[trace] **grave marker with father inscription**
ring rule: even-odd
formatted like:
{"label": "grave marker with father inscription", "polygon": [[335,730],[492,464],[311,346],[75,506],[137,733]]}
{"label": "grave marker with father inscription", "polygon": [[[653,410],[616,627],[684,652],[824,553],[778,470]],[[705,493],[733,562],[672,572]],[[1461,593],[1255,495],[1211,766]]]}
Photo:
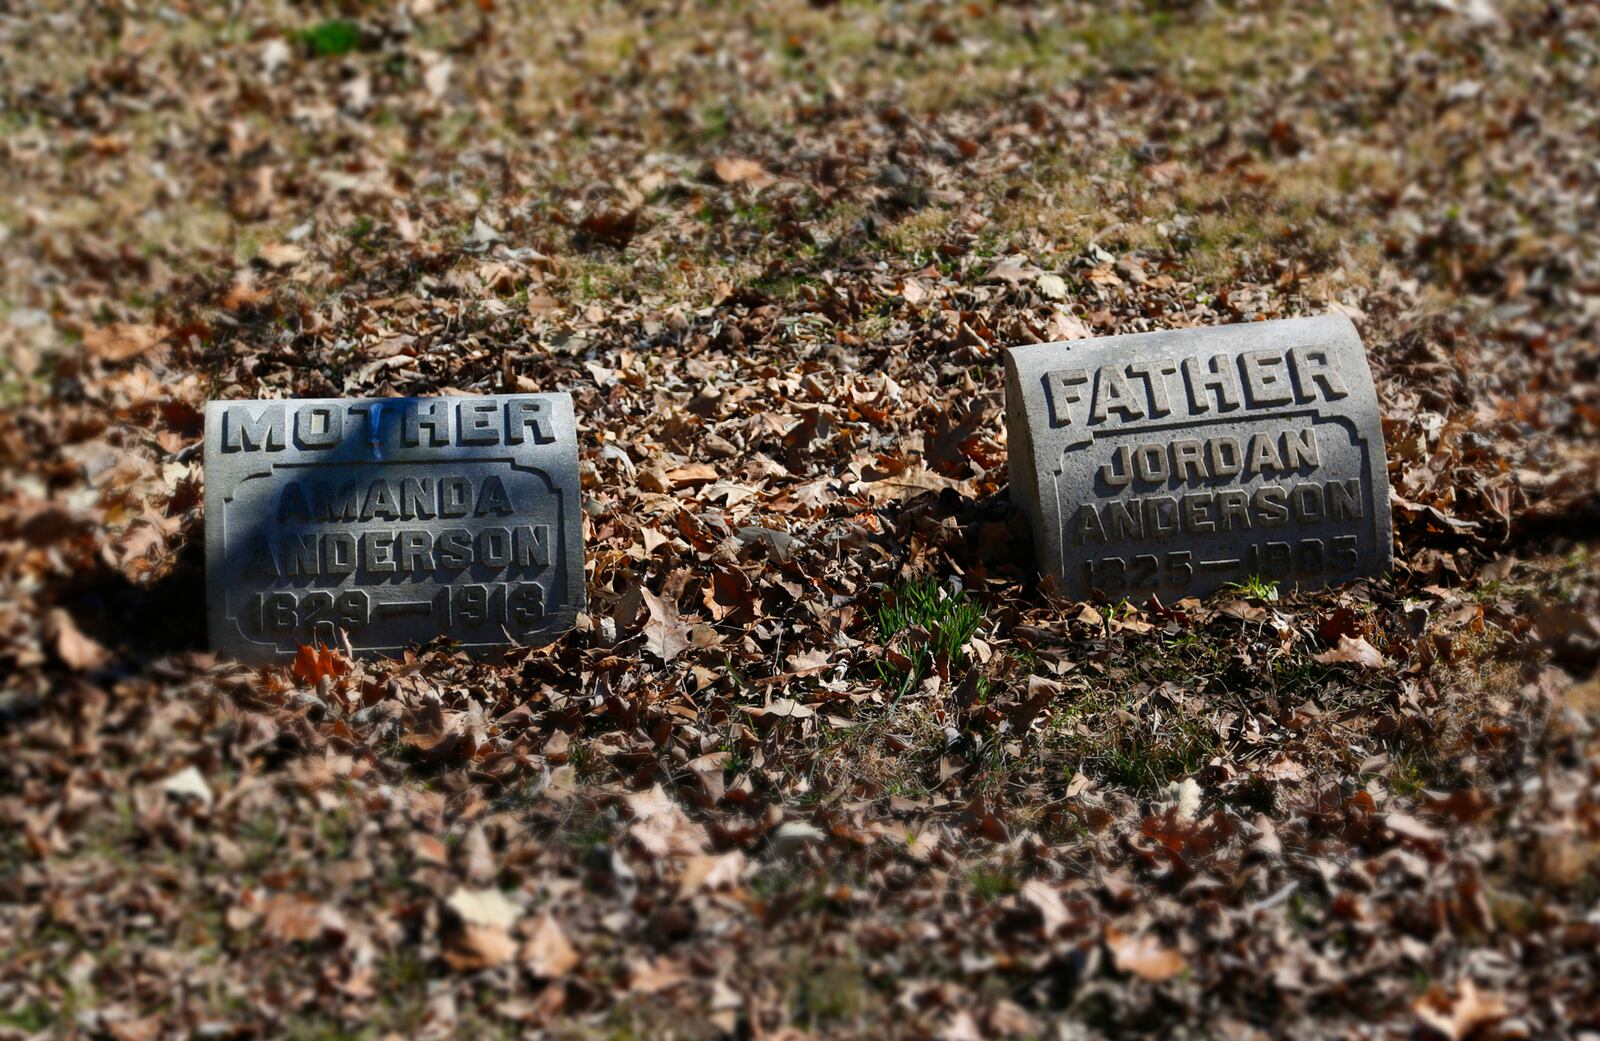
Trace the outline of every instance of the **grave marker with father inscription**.
{"label": "grave marker with father inscription", "polygon": [[447,398],[211,402],[207,405],[205,443],[208,626],[214,648],[249,662],[292,658],[300,644],[339,645],[341,632],[357,654],[392,654],[443,634],[474,653],[543,641],[572,626],[584,603],[584,573],[575,421],[571,399],[566,393]]}
{"label": "grave marker with father inscription", "polygon": [[1392,564],[1391,520],[1384,443],[1372,376],[1358,335],[1347,317],[1331,316],[1130,335],[1013,348],[1007,351],[1008,453],[1012,496],[1032,526],[1041,571],[1058,577],[1067,596],[1086,597],[1094,590],[1112,598],[1157,595],[1168,602],[1257,577],[1280,582],[1285,590],[1314,588],[1389,571]]}

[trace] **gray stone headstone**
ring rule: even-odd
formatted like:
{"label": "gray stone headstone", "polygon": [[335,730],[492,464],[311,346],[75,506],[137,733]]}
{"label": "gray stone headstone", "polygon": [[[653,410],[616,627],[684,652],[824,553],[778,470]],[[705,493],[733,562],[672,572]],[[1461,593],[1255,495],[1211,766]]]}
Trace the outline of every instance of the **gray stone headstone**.
{"label": "gray stone headstone", "polygon": [[252,663],[292,657],[300,644],[339,645],[341,632],[358,654],[396,654],[408,646],[446,635],[473,653],[545,641],[572,625],[586,598],[575,418],[567,393],[436,398],[340,399],[209,402],[204,441],[208,617],[213,648]]}
{"label": "gray stone headstone", "polygon": [[1041,573],[1058,577],[1064,594],[1084,599],[1096,590],[1112,598],[1158,595],[1165,603],[1257,577],[1278,582],[1283,590],[1310,589],[1389,571],[1392,564],[1391,518],[1383,436],[1373,380],[1360,339],[1347,317],[1329,316],[1130,335],[1010,348],[1006,355],[1009,476],[1012,496],[1031,524]]}

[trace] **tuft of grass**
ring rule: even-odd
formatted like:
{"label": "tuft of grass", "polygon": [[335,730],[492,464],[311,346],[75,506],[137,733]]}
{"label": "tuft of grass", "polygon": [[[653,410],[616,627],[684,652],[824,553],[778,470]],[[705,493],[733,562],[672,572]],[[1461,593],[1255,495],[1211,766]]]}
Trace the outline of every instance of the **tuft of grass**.
{"label": "tuft of grass", "polygon": [[1154,793],[1168,783],[1196,773],[1204,766],[1215,750],[1215,739],[1198,719],[1179,717],[1156,727],[1137,727],[1118,735],[1105,752],[1103,767],[1104,775],[1108,780],[1139,792]]}
{"label": "tuft of grass", "polygon": [[1018,881],[1011,872],[998,867],[981,866],[969,872],[968,881],[979,900],[984,903],[991,903],[1005,896],[1013,894],[1019,890]]}
{"label": "tuft of grass", "polygon": [[346,20],[330,19],[303,31],[300,36],[315,57],[321,58],[342,56],[355,49],[359,40],[359,29],[357,25]]}
{"label": "tuft of grass", "polygon": [[1268,580],[1258,575],[1252,575],[1242,582],[1228,584],[1225,588],[1243,598],[1277,603],[1279,596],[1278,581]]}
{"label": "tuft of grass", "polygon": [[1057,759],[1063,779],[1078,771],[1136,793],[1153,794],[1171,782],[1200,772],[1217,750],[1216,736],[1205,718],[1177,707],[1163,712],[1134,716],[1132,695],[1106,690],[1089,691],[1057,715],[1058,731],[1049,738],[1052,759]]}
{"label": "tuft of grass", "polygon": [[896,691],[896,700],[915,687],[937,667],[947,675],[965,661],[964,647],[984,622],[982,608],[962,591],[947,592],[932,578],[902,581],[875,610],[880,641],[886,645],[902,633],[920,632],[918,638],[903,641],[901,649],[910,662],[909,666],[900,666],[886,660],[877,663],[878,673],[885,683]]}

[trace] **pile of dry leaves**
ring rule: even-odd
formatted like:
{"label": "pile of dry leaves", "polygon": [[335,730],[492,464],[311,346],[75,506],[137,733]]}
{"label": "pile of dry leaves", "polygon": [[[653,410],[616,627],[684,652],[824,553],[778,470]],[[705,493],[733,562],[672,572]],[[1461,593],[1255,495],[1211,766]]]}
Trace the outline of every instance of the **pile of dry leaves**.
{"label": "pile of dry leaves", "polygon": [[[1600,512],[1599,12],[1589,4],[1478,0],[1333,5],[1089,4],[409,4],[32,7],[1,17],[0,242],[0,1038],[336,1037],[1325,1037],[1538,1038],[1600,1030],[1599,570],[1590,558]],[[1258,583],[1198,603],[1065,604],[1042,589],[1006,491],[1001,348],[1010,344],[1328,312],[1351,315],[1369,347],[1384,408],[1398,546],[1394,577],[1299,597]],[[291,667],[246,670],[204,650],[200,433],[208,397],[459,393],[570,390],[580,418],[590,613],[559,643],[476,664],[441,644],[383,663],[308,650]]]}

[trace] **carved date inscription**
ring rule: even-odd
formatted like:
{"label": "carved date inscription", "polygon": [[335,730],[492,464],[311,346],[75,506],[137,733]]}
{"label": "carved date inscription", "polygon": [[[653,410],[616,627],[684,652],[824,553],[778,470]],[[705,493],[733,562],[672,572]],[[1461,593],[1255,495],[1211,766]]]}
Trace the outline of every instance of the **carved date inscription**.
{"label": "carved date inscription", "polygon": [[1068,595],[1120,597],[1155,594],[1168,601],[1259,576],[1291,588],[1312,588],[1388,571],[1392,563],[1391,526],[1383,437],[1372,378],[1360,340],[1347,318],[1337,316],[1133,335],[1013,348],[1007,352],[1008,457],[1012,497],[1031,522],[1041,571],[1055,575]]}
{"label": "carved date inscription", "polygon": [[205,453],[208,615],[213,647],[247,661],[289,658],[301,644],[349,645],[356,653],[391,654],[443,634],[474,652],[542,641],[571,626],[585,599],[574,415],[567,394],[459,398],[211,402],[207,407]]}

